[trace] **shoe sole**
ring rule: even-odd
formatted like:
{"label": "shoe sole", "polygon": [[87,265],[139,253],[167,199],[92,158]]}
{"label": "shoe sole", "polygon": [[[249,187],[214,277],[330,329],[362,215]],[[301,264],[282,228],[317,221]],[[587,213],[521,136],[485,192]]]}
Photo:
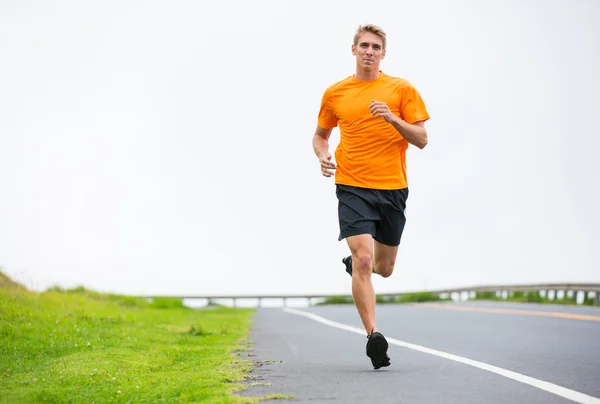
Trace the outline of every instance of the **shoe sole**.
{"label": "shoe sole", "polygon": [[382,367],[386,367],[390,365],[390,361],[388,355],[387,357],[388,344],[387,340],[381,335],[374,335],[367,346],[367,355],[371,360],[373,366],[376,370]]}

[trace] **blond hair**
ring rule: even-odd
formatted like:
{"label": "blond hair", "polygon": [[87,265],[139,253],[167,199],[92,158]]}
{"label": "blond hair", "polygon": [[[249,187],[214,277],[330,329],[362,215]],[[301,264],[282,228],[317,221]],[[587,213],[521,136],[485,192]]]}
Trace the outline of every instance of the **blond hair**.
{"label": "blond hair", "polygon": [[382,41],[383,49],[386,49],[386,33],[379,27],[373,24],[366,24],[358,27],[354,37],[354,45],[357,45],[359,40],[360,36],[366,32],[372,33],[380,37]]}

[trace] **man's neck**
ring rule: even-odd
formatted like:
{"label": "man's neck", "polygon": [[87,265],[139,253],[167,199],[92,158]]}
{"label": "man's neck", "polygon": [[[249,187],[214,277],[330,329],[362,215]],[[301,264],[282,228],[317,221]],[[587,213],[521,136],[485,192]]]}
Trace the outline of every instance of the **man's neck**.
{"label": "man's neck", "polygon": [[358,69],[357,70],[354,76],[357,80],[364,81],[370,81],[375,80],[380,76],[380,72],[379,69],[377,69],[370,71],[366,71]]}

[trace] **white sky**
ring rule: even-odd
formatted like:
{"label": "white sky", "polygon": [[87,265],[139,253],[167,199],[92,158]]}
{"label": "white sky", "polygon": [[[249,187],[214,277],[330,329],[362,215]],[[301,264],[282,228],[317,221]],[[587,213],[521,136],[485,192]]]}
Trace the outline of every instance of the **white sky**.
{"label": "white sky", "polygon": [[[348,252],[345,241],[338,242],[337,205],[332,179],[322,178],[311,144],[321,97],[327,86],[354,73],[351,40],[360,23],[376,23],[388,32],[388,53],[381,66],[387,74],[406,78],[418,88],[429,110],[429,145],[422,151],[412,146],[407,153],[409,182],[408,219],[394,276],[374,279],[377,292],[386,292],[494,283],[600,281],[600,176],[598,111],[600,107],[600,4],[597,0],[529,1],[293,1],[271,0],[205,2],[193,1],[1,1],[0,11],[0,265],[10,276],[38,290],[56,284],[69,287],[81,284],[97,290],[134,294],[350,293],[350,281],[340,261]],[[332,152],[340,137],[336,129],[332,136]]]}

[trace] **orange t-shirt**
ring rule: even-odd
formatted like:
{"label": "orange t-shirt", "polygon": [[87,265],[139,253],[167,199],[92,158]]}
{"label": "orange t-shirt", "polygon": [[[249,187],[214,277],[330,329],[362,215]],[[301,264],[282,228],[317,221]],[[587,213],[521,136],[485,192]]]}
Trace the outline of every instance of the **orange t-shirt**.
{"label": "orange t-shirt", "polygon": [[407,188],[407,182],[405,154],[409,144],[393,126],[382,118],[375,118],[371,113],[369,107],[372,100],[385,102],[392,113],[409,123],[430,119],[419,92],[407,80],[389,76],[380,71],[379,78],[371,81],[361,81],[351,76],[327,88],[323,96],[317,124],[324,129],[335,128],[339,123],[340,135],[340,142],[335,152],[336,166],[335,183],[360,187],[385,190]]}

